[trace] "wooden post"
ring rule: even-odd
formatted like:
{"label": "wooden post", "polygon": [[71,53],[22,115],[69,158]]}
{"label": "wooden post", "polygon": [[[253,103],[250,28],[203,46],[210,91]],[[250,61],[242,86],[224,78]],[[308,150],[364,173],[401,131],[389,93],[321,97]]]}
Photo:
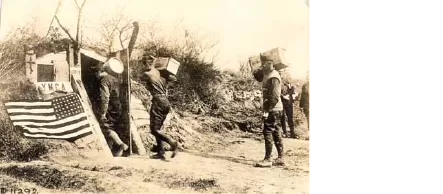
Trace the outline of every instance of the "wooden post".
{"label": "wooden post", "polygon": [[127,83],[128,101],[128,108],[127,110],[128,118],[129,140],[129,148],[130,150],[129,155],[132,155],[132,141],[131,124],[131,113],[130,109],[131,99],[131,86],[130,71],[129,67],[130,61],[129,50],[127,47],[126,51],[127,61]]}
{"label": "wooden post", "polygon": [[31,82],[37,82],[37,64],[35,63],[36,59],[36,55],[32,47],[25,45],[25,74]]}
{"label": "wooden post", "polygon": [[71,81],[71,73],[73,69],[70,68],[73,66],[74,66],[74,50],[72,46],[72,44],[68,43],[68,48],[66,53],[67,57],[66,55],[66,61],[68,62],[69,66],[69,81]]}

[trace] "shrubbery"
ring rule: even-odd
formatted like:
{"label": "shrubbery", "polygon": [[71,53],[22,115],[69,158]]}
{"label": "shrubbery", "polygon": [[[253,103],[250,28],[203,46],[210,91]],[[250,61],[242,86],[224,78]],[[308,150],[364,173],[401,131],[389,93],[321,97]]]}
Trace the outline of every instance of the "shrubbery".
{"label": "shrubbery", "polygon": [[[217,81],[217,77],[221,75],[220,71],[216,68],[214,64],[207,62],[202,59],[201,52],[197,51],[193,48],[181,47],[163,44],[158,44],[154,42],[148,42],[142,46],[144,53],[155,57],[172,57],[181,63],[180,67],[176,76],[177,78],[177,82],[169,86],[169,91],[171,98],[171,103],[177,108],[185,110],[200,108],[207,109],[213,107],[217,102],[219,98],[213,88]],[[143,64],[141,63],[141,59],[131,61],[132,78],[137,81],[140,81],[139,76],[144,70]]]}
{"label": "shrubbery", "polygon": [[27,161],[35,159],[49,152],[43,140],[32,139],[24,138],[20,131],[13,126],[5,109],[4,103],[12,100],[16,101],[21,100],[36,100],[38,97],[35,85],[28,80],[25,75],[25,71],[23,62],[25,54],[25,45],[33,45],[35,48],[35,52],[38,57],[51,52],[58,52],[66,50],[67,40],[61,38],[60,33],[57,28],[51,28],[47,37],[42,37],[35,33],[33,24],[18,28],[13,31],[0,41],[0,158],[5,159],[9,159],[21,161]]}
{"label": "shrubbery", "polygon": [[[11,122],[4,106],[4,103],[10,100],[33,100],[37,99],[37,92],[34,85],[28,81],[15,81],[17,82],[0,83],[0,154],[0,158],[4,158],[9,159],[20,161],[28,161],[32,160],[37,159],[48,152],[47,148],[41,140],[31,139],[24,138],[19,130],[14,127]],[[19,76],[21,75],[18,71],[15,78],[25,80],[23,75]]]}

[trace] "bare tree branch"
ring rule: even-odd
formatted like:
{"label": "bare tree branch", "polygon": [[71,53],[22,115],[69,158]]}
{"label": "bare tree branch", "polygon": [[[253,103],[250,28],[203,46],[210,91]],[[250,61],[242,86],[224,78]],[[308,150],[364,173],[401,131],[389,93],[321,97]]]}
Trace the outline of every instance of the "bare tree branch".
{"label": "bare tree branch", "polygon": [[86,2],[86,0],[84,0],[81,6],[81,8],[82,10]]}
{"label": "bare tree branch", "polygon": [[[80,37],[83,35],[80,35],[81,31],[80,32],[81,25],[81,21],[83,8],[86,2],[86,0],[83,0],[83,4],[82,2],[81,7],[78,7],[78,3],[77,0],[74,0],[78,8],[78,12],[77,23],[76,37],[75,41],[77,44],[77,48],[75,49],[79,50],[81,45],[81,42]],[[78,56],[77,56],[78,58],[80,57]]]}
{"label": "bare tree branch", "polygon": [[78,4],[77,0],[74,0],[74,1],[76,5],[77,10],[81,9],[80,8],[79,4]]}
{"label": "bare tree branch", "polygon": [[127,36],[124,38],[122,38],[123,34],[127,31],[131,29],[130,23],[128,23],[120,29],[118,29],[119,33],[118,39],[119,37],[120,44],[123,50],[124,47],[125,49],[123,42],[129,39],[129,37]]}
{"label": "bare tree branch", "polygon": [[59,0],[59,2],[57,6],[56,10],[50,24],[47,32],[45,36],[46,37],[47,37],[50,31],[52,25],[55,18],[58,13],[58,11],[61,6],[62,0]]}
{"label": "bare tree branch", "polygon": [[[130,47],[129,44],[131,44],[131,39],[130,29],[134,35],[135,30],[135,26],[133,26],[132,20],[127,18],[122,14],[120,13],[111,18],[103,18],[100,29],[99,30],[101,37],[102,44],[99,44],[101,48],[105,48],[109,53],[113,53],[113,48],[115,41],[118,41],[118,45],[123,49],[127,47]],[[125,46],[128,40],[130,41],[127,46]],[[130,52],[133,50],[129,48]],[[135,39],[133,43],[135,44]],[[133,47],[136,45],[131,45]],[[138,36],[138,29],[137,34]]]}
{"label": "bare tree branch", "polygon": [[62,25],[57,16],[54,16],[54,17],[63,31],[65,32],[72,41],[77,42],[71,35],[72,34],[70,34],[68,29]]}
{"label": "bare tree branch", "polygon": [[77,1],[78,0],[74,0],[75,3],[78,11],[81,11],[83,8],[85,4],[86,0],[84,0],[82,4],[81,5],[80,7]]}

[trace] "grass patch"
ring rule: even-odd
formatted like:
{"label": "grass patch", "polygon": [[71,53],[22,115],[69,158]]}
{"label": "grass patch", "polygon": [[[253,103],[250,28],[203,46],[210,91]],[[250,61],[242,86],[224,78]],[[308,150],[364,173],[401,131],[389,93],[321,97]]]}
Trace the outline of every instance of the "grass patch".
{"label": "grass patch", "polygon": [[85,184],[88,178],[84,177],[74,176],[68,176],[64,173],[56,169],[52,168],[48,166],[28,166],[22,167],[14,165],[15,166],[11,166],[4,168],[0,168],[0,171],[10,176],[32,182],[40,186],[50,189],[81,189]]}

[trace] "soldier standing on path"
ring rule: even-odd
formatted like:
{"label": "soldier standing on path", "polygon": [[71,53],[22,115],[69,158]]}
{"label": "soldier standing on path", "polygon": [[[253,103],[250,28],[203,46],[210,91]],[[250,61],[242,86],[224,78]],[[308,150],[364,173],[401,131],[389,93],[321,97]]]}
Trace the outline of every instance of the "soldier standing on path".
{"label": "soldier standing on path", "polygon": [[[281,93],[281,88],[282,82],[281,78],[279,74],[275,69],[273,61],[269,57],[260,55],[262,67],[263,75],[262,91],[263,89],[263,115],[264,125],[263,132],[265,143],[265,156],[263,160],[255,164],[256,167],[270,167],[274,164],[275,165],[284,165],[284,157],[282,137],[281,120],[283,109],[283,105],[280,97]],[[272,162],[271,159],[272,150],[273,148],[272,142],[273,140],[278,154],[278,158]]]}
{"label": "soldier standing on path", "polygon": [[178,149],[178,143],[169,136],[164,133],[160,131],[167,116],[170,111],[170,103],[167,97],[166,84],[167,81],[176,81],[175,76],[168,74],[163,74],[153,66],[153,64],[148,62],[149,56],[145,55],[143,57],[143,62],[146,67],[146,71],[143,72],[142,79],[146,88],[152,96],[152,102],[150,110],[150,129],[151,133],[155,138],[157,143],[157,147],[158,153],[150,157],[153,159],[158,159],[165,160],[163,142],[165,142],[170,145],[173,152],[170,158],[174,158],[176,156]]}
{"label": "soldier standing on path", "polygon": [[[287,79],[283,79],[283,83],[281,93],[281,98],[284,110],[281,118],[282,132],[284,137],[298,138],[295,132],[293,117],[293,104],[295,100],[296,95],[295,88]],[[290,134],[287,132],[286,127],[286,118],[290,129]],[[284,74],[281,70],[280,75]]]}
{"label": "soldier standing on path", "polygon": [[113,155],[118,156],[122,156],[124,150],[125,152],[129,147],[123,142],[115,131],[115,128],[119,127],[120,125],[118,121],[121,117],[121,112],[122,112],[120,100],[120,81],[112,74],[120,74],[123,70],[123,65],[112,63],[101,68],[99,72],[100,92],[100,105],[99,112],[100,116],[99,123],[102,130],[111,149],[115,143],[119,146],[118,151]]}

